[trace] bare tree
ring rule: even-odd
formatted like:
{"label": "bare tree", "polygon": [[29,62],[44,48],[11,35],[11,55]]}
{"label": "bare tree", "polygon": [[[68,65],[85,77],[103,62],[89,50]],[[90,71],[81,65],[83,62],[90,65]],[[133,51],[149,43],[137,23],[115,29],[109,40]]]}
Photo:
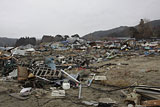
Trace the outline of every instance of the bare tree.
{"label": "bare tree", "polygon": [[138,31],[139,33],[138,38],[141,39],[148,39],[152,37],[153,36],[153,32],[151,24],[149,22],[151,21],[148,19],[141,19],[141,20],[138,26]]}

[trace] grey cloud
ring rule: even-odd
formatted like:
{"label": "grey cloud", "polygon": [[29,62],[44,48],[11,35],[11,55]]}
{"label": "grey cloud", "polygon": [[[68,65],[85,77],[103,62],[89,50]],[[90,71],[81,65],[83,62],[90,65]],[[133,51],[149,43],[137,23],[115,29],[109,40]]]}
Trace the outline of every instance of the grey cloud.
{"label": "grey cloud", "polygon": [[104,30],[116,27],[123,25],[136,25],[139,21],[139,19],[144,18],[148,18],[152,20],[159,19],[160,17],[159,11],[160,9],[159,4],[160,6],[160,0],[0,0],[0,36],[14,37],[29,36],[35,36],[39,38],[44,34],[56,35],[57,34],[66,34],[70,35],[76,33],[80,34],[82,36],[85,34],[98,30]]}

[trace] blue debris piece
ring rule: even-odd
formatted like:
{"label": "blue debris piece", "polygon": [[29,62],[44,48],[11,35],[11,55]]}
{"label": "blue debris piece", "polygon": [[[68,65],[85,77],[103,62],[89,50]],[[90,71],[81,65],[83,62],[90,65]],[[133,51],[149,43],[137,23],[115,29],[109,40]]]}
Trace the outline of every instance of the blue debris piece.
{"label": "blue debris piece", "polygon": [[56,66],[54,62],[54,58],[50,57],[46,57],[45,60],[45,64],[53,70],[56,70]]}
{"label": "blue debris piece", "polygon": [[146,56],[150,55],[151,54],[147,51],[145,51],[144,54]]}
{"label": "blue debris piece", "polygon": [[151,50],[152,48],[148,46],[144,47],[145,50]]}

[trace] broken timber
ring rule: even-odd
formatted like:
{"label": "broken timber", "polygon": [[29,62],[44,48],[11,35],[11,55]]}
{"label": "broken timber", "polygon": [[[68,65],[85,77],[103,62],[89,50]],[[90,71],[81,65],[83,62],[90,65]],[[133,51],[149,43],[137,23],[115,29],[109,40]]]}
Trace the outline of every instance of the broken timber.
{"label": "broken timber", "polygon": [[61,77],[61,72],[59,71],[55,71],[50,69],[52,68],[44,67],[35,67],[31,69],[30,69],[33,74],[33,75],[47,78],[56,78],[54,79],[59,78]]}

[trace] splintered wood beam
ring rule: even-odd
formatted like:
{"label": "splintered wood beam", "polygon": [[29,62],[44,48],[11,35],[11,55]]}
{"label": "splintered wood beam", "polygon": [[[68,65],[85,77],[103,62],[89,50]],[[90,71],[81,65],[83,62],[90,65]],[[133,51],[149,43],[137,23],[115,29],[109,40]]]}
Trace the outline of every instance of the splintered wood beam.
{"label": "splintered wood beam", "polygon": [[149,100],[147,101],[143,101],[142,104],[143,106],[150,107],[160,106],[160,100]]}

